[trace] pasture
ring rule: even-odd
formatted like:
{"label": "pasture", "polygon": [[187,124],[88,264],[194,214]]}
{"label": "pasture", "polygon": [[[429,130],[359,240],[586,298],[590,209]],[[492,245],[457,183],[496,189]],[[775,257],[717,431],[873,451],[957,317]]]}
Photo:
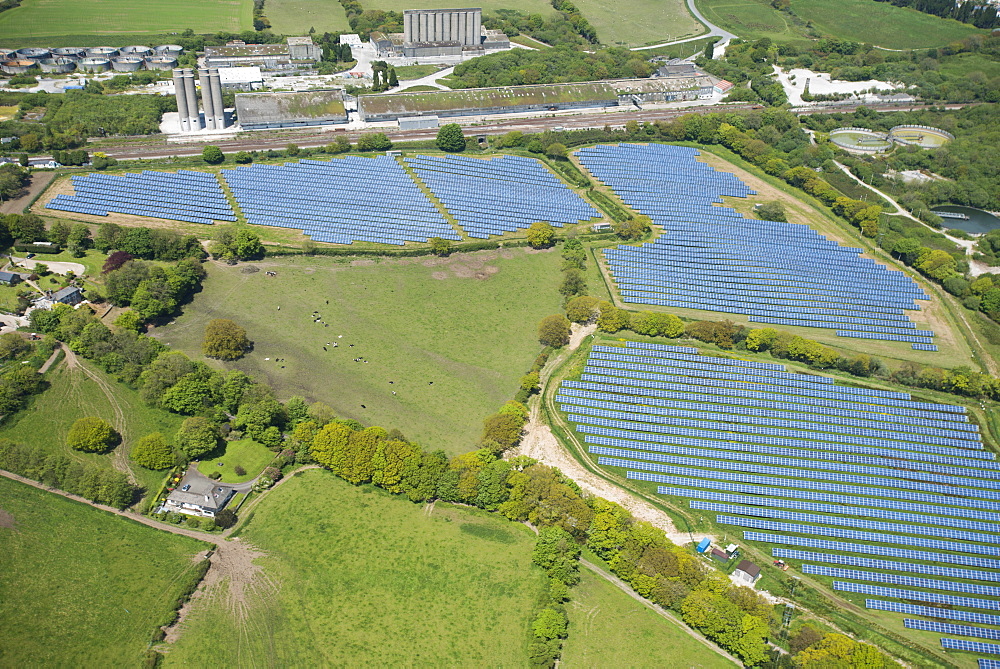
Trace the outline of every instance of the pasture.
{"label": "pasture", "polygon": [[317,33],[332,32],[352,32],[344,10],[338,3],[331,0],[267,0],[264,13],[270,21],[274,32],[289,35],[306,35],[313,27]]}
{"label": "pasture", "polygon": [[[88,35],[127,34],[137,35],[179,33],[190,27],[197,33],[213,33],[219,31],[237,32],[252,28],[252,3],[247,0],[147,0],[140,2],[129,0],[93,0],[87,3],[74,0],[23,0],[20,6],[0,13],[0,39],[7,40],[13,39]],[[54,43],[49,46],[66,46]]]}
{"label": "pasture", "polygon": [[5,666],[93,667],[104,666],[140,666],[148,643],[157,627],[168,621],[176,601],[195,576],[195,554],[208,548],[208,544],[163,532],[20,483],[0,478],[0,602],[0,638],[4,639],[0,662]]}
{"label": "pasture", "polygon": [[[567,606],[569,621],[568,638],[564,646],[562,661],[565,666],[577,668],[626,667],[689,667],[712,668],[733,667],[732,663],[692,638],[683,627],[664,618],[588,569],[582,568],[581,582],[571,590],[571,600]],[[629,643],[622,643],[623,630],[627,630]]]}
{"label": "pasture", "polygon": [[[142,486],[155,493],[164,477],[164,472],[152,472],[132,463],[127,456],[136,440],[153,432],[161,432],[170,443],[184,417],[147,406],[139,397],[137,392],[116,381],[88,363],[83,361],[100,382],[89,376],[79,367],[71,369],[65,361],[59,363],[45,375],[50,387],[32,400],[26,408],[10,417],[0,425],[0,438],[34,445],[47,453],[62,453],[78,460],[96,463],[108,468],[131,469]],[[84,416],[96,416],[109,421],[122,436],[122,443],[106,454],[84,453],[70,449],[66,444],[66,438],[73,421]]]}
{"label": "pasture", "polygon": [[598,0],[573,0],[581,13],[595,28],[601,43],[609,45],[623,45],[631,47],[654,44],[695,36],[707,31],[689,12],[683,0],[633,0],[613,2],[602,2]]}
{"label": "pasture", "polygon": [[263,666],[525,666],[528,626],[535,599],[543,592],[543,573],[530,565],[534,536],[528,528],[491,515],[439,503],[431,507],[416,505],[369,486],[356,488],[323,470],[308,470],[280,484],[262,500],[239,536],[265,555],[254,562],[263,571],[243,591],[247,608],[237,618],[225,606],[225,598],[208,591],[193,609],[180,638],[166,656],[165,666],[247,665],[246,657]]}
{"label": "pasture", "polygon": [[293,257],[262,262],[259,269],[278,272],[273,278],[261,271],[245,275],[243,269],[210,262],[204,289],[173,323],[154,332],[157,339],[198,359],[206,323],[213,318],[231,318],[246,329],[255,349],[245,357],[224,367],[239,369],[274,386],[281,400],[296,395],[329,404],[339,416],[402,431],[409,439],[453,455],[472,449],[480,436],[481,421],[512,397],[540,349],[535,336],[538,320],[561,310],[559,259],[557,251],[531,252],[520,248],[455,255],[447,259],[357,260],[323,257]]}
{"label": "pasture", "polygon": [[818,0],[795,0],[792,6],[795,16],[776,10],[766,0],[698,0],[697,6],[708,20],[748,40],[754,40],[766,37],[776,41],[792,41],[805,42],[811,40],[805,24],[809,21],[821,35],[864,42],[890,49],[910,49],[942,46],[980,31],[969,25],[885,3],[875,3],[868,0],[837,0],[833,2]]}

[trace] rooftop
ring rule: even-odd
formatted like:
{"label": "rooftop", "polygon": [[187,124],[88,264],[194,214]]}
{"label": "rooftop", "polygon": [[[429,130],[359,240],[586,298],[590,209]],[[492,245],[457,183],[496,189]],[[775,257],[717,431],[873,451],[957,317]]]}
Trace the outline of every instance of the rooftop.
{"label": "rooftop", "polygon": [[[226,503],[231,495],[231,489],[227,487],[220,487],[214,481],[198,476],[184,477],[181,487],[168,494],[168,499],[180,504],[190,504],[199,506],[212,511],[217,511]],[[185,486],[189,487],[186,491],[181,489]]]}
{"label": "rooftop", "polygon": [[264,80],[259,66],[253,66],[251,67],[222,67],[218,68],[221,84],[229,84],[259,82]]}
{"label": "rooftop", "polygon": [[269,55],[273,56],[288,55],[288,44],[246,44],[241,41],[228,42],[226,46],[209,46],[205,47],[205,53],[207,57],[227,57],[250,56],[260,56]]}
{"label": "rooftop", "polygon": [[737,567],[737,570],[742,571],[747,574],[752,578],[757,578],[760,573],[760,567],[749,561],[743,559]]}
{"label": "rooftop", "polygon": [[236,95],[237,115],[243,125],[254,124],[332,119],[346,117],[342,91],[337,90],[269,93],[241,93]]}

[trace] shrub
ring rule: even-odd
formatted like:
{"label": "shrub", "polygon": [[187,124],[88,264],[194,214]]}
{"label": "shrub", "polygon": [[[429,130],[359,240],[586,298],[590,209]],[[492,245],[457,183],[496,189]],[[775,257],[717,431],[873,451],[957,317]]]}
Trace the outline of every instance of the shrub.
{"label": "shrub", "polygon": [[209,145],[204,148],[202,154],[202,159],[207,163],[212,165],[221,164],[225,159],[223,152],[217,146]]}
{"label": "shrub", "polygon": [[67,443],[72,449],[88,452],[104,452],[111,446],[116,435],[110,424],[97,417],[83,417],[75,421],[71,427],[67,439]]}

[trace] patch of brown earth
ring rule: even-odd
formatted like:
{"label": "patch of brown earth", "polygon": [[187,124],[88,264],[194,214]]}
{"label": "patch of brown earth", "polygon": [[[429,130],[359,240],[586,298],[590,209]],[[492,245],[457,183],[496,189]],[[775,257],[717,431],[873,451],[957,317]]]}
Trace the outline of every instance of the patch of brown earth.
{"label": "patch of brown earth", "polygon": [[8,512],[1,508],[0,509],[0,528],[13,530],[16,526],[15,518]]}

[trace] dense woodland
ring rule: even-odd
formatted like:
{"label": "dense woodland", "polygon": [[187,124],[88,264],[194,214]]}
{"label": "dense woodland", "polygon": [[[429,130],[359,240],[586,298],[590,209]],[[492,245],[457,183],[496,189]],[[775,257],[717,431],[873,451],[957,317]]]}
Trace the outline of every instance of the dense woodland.
{"label": "dense woodland", "polygon": [[450,84],[455,88],[495,87],[528,84],[579,82],[621,78],[649,77],[655,68],[640,55],[623,48],[609,48],[590,53],[578,51],[568,47],[534,50],[518,49],[479,57],[459,64],[455,69],[455,80]]}

